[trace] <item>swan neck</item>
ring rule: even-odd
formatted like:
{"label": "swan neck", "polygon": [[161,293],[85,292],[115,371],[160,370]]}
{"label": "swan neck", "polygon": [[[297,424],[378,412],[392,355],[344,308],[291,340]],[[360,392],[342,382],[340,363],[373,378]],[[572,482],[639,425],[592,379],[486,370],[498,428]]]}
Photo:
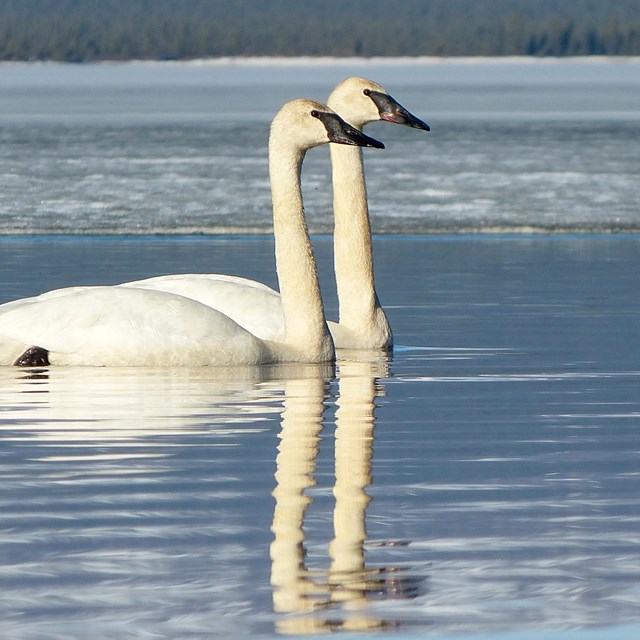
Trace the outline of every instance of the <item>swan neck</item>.
{"label": "swan neck", "polygon": [[331,152],[335,226],[334,235],[334,264],[339,302],[340,324],[362,323],[363,317],[371,318],[378,304],[375,288],[371,231],[361,148],[332,145]]}
{"label": "swan neck", "polygon": [[301,172],[305,151],[282,144],[277,136],[272,135],[269,147],[270,178],[272,195],[276,266],[285,322],[285,347],[298,353],[296,360],[316,361],[333,358],[333,347],[324,314],[317,270],[304,212],[301,183]]}

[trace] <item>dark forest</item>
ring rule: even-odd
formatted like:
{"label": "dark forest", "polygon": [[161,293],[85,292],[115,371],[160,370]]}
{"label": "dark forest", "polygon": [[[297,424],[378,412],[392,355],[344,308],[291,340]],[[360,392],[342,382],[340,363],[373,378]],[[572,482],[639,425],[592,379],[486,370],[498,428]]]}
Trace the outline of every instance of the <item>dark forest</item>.
{"label": "dark forest", "polygon": [[217,0],[0,0],[0,61],[59,61],[74,62],[139,59],[172,60],[229,56],[504,56],[640,55],[640,0],[404,0],[396,2],[385,0]]}

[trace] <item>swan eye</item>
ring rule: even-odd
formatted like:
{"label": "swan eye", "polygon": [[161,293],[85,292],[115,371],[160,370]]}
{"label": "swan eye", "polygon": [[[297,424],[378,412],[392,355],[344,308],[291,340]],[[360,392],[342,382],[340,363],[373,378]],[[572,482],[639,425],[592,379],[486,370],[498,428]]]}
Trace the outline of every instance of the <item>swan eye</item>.
{"label": "swan eye", "polygon": [[365,88],[363,91],[363,94],[366,96],[370,96],[371,94],[371,90],[369,88]]}
{"label": "swan eye", "polygon": [[320,115],[319,111],[314,109],[310,113],[311,116],[315,118],[319,118],[320,116]]}

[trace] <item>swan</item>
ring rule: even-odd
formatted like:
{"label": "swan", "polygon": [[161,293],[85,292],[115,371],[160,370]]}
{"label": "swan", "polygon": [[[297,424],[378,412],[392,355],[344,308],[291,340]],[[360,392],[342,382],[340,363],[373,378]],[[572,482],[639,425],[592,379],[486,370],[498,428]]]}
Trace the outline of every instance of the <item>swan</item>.
{"label": "swan", "polygon": [[190,298],[166,291],[112,286],[104,287],[70,288],[11,303],[0,316],[0,365],[183,366],[223,366],[252,365],[276,362],[322,362],[334,359],[334,346],[326,324],[314,258],[304,213],[301,188],[301,169],[306,150],[327,142],[385,148],[381,143],[347,124],[325,104],[299,98],[284,105],[272,120],[269,141],[269,168],[272,198],[277,273],[285,322],[285,335],[281,341],[262,340],[220,311]]}
{"label": "swan", "polygon": [[[334,263],[339,303],[339,322],[327,322],[337,349],[389,349],[392,345],[392,332],[375,290],[371,234],[362,156],[359,150],[330,144],[334,195]],[[161,276],[125,283],[120,286],[167,291],[190,297],[219,310],[231,317],[253,334],[265,340],[283,340],[285,323],[280,294],[264,284],[241,277],[216,274],[178,274]],[[429,131],[429,125],[411,114],[380,85],[370,80],[354,76],[344,80],[332,91],[327,104],[357,129],[373,121],[391,122]]]}

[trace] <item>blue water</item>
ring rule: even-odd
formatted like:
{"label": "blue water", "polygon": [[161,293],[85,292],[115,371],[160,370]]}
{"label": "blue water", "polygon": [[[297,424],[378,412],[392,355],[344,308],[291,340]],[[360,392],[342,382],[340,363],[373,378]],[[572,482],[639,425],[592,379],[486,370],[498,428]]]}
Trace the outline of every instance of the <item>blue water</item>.
{"label": "blue water", "polygon": [[[323,99],[340,79],[357,72],[381,82],[405,105],[433,126],[429,134],[376,123],[367,130],[387,143],[386,151],[365,153],[378,291],[395,333],[393,355],[340,353],[337,365],[212,369],[0,368],[0,627],[11,640],[267,638],[326,634],[408,638],[491,638],[497,640],[628,640],[640,633],[640,296],[640,235],[628,234],[530,234],[529,230],[638,230],[639,61],[352,61],[97,65],[0,65],[0,303],[70,284],[112,284],[168,272],[232,272],[276,286],[265,149],[269,120],[283,101],[302,95]],[[304,189],[328,318],[337,317],[330,238],[331,208],[326,149],[316,149],[305,162]]]}
{"label": "blue water", "polygon": [[[489,637],[501,640],[632,638],[640,631],[640,518],[639,283],[640,237],[632,235],[377,236],[375,250],[379,292],[395,332],[397,346],[390,359],[371,353],[341,354],[336,366],[282,366],[230,370],[72,369],[0,370],[1,573],[0,618],[4,634],[16,640],[133,637],[182,638],[253,638],[363,631],[401,638]],[[273,273],[273,242],[268,236],[9,237],[0,238],[1,301],[67,283],[113,282],[165,271],[221,270],[253,276]],[[329,236],[314,236],[329,318],[336,315]]]}

